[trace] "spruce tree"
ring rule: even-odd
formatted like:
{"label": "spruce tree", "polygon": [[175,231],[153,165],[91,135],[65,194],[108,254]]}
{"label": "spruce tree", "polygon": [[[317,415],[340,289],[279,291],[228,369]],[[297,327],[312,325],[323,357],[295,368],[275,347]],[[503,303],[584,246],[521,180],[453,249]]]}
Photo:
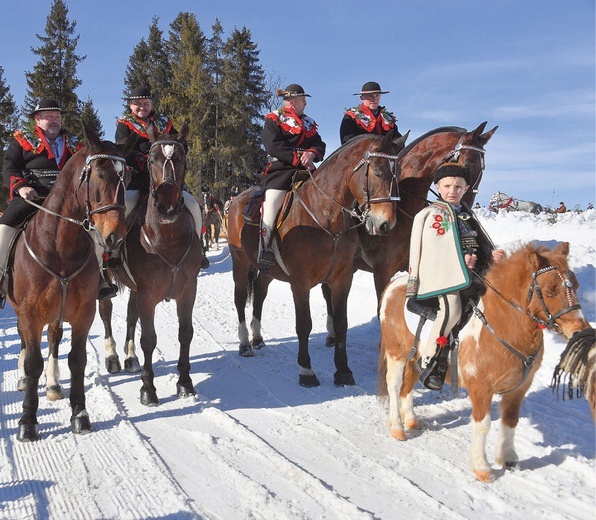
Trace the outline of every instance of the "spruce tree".
{"label": "spruce tree", "polygon": [[63,111],[63,126],[73,133],[81,134],[78,111],[79,101],[75,90],[82,84],[76,75],[77,65],[87,57],[76,55],[76,49],[80,36],[74,36],[76,22],[70,22],[68,18],[68,8],[63,0],[53,0],[49,14],[46,20],[45,35],[36,35],[42,44],[38,47],[32,47],[31,51],[39,57],[39,61],[34,65],[33,72],[26,72],[27,89],[25,102],[24,113],[30,113],[40,99],[49,98],[56,100],[60,105]]}
{"label": "spruce tree", "polygon": [[85,102],[81,102],[79,109],[80,117],[81,122],[84,123],[94,131],[100,138],[104,138],[104,132],[101,121],[90,97],[89,96]]}
{"label": "spruce tree", "polygon": [[[13,133],[16,129],[17,115],[17,108],[9,88],[4,79],[4,70],[0,65],[0,164],[2,164],[5,150],[13,137]],[[8,198],[8,190],[0,176],[0,211],[4,211]]]}
{"label": "spruce tree", "polygon": [[220,103],[222,114],[220,125],[220,156],[225,167],[216,183],[227,189],[235,184],[244,187],[254,183],[255,173],[262,168],[265,160],[265,153],[261,144],[261,133],[266,100],[265,75],[259,61],[259,51],[256,44],[252,41],[250,30],[245,27],[241,29],[235,29],[225,43],[223,49],[222,81],[220,91]]}
{"label": "spruce tree", "polygon": [[205,173],[208,155],[209,126],[211,79],[206,68],[206,39],[194,13],[182,12],[171,23],[166,47],[171,65],[171,84],[167,92],[162,95],[160,102],[161,110],[172,118],[177,129],[185,121],[189,122],[189,135],[187,139],[189,146],[187,157],[188,169],[186,180],[192,192],[198,195],[202,183],[208,182]]}
{"label": "spruce tree", "polygon": [[[125,72],[125,88],[123,92],[124,97],[128,96],[132,89],[141,86],[150,87],[150,80],[146,64],[149,60],[149,52],[147,43],[145,39],[141,38],[139,42],[134,48]],[[125,100],[124,105],[125,109],[128,109],[128,104]]]}

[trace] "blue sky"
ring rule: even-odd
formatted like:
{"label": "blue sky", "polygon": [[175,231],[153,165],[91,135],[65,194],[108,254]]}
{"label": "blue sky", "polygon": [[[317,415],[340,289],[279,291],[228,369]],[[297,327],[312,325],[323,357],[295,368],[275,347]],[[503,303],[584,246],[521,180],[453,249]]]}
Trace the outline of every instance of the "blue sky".
{"label": "blue sky", "polygon": [[[486,171],[477,200],[484,206],[495,191],[557,207],[562,199],[570,209],[596,201],[595,88],[595,0],[493,0],[487,3],[471,0],[373,0],[330,0],[287,2],[256,0],[182,0],[166,2],[159,0],[66,0],[70,19],[77,22],[76,32],[80,35],[78,53],[88,58],[79,65],[80,98],[91,97],[102,121],[107,138],[113,139],[116,119],[121,111],[124,72],[131,52],[142,36],[146,36],[153,16],[160,17],[160,27],[167,33],[169,24],[181,10],[194,12],[207,37],[216,18],[222,23],[226,36],[235,27],[247,26],[259,48],[262,67],[281,76],[285,83],[300,83],[312,96],[305,112],[316,120],[330,153],[339,145],[338,131],[343,109],[358,102],[354,95],[366,81],[375,80],[389,92],[381,102],[397,116],[401,133],[411,129],[411,139],[440,126],[454,125],[472,129],[484,121],[499,128],[487,146]],[[31,70],[37,59],[29,50],[40,45],[35,33],[44,35],[50,0],[3,0],[3,36],[0,45],[5,78],[19,106],[25,98],[25,71]]]}

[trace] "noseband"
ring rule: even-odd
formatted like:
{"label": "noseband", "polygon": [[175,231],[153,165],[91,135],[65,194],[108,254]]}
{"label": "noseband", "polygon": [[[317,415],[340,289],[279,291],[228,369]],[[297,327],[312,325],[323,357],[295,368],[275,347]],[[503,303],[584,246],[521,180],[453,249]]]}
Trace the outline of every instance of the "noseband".
{"label": "noseband", "polygon": [[[153,142],[149,151],[149,165],[156,163],[151,157],[151,153],[154,148],[159,146],[164,157],[161,173],[161,181],[156,188],[152,178],[151,181],[152,188],[151,193],[154,200],[154,206],[158,207],[157,194],[160,187],[167,184],[171,184],[176,187],[180,195],[178,200],[178,204],[175,212],[179,213],[184,205],[181,188],[178,184],[178,179],[173,157],[178,146],[185,152],[184,147],[178,140],[161,140]],[[169,171],[172,173],[168,174],[167,165],[170,165]],[[186,168],[186,161],[183,167]]]}

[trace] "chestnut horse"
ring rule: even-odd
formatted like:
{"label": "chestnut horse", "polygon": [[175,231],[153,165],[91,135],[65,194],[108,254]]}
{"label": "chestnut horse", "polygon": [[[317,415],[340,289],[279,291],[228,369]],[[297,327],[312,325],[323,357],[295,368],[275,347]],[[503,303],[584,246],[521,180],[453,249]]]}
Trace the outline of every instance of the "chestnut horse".
{"label": "chestnut horse", "polygon": [[[154,382],[152,358],[157,342],[154,319],[157,303],[172,299],[176,301],[179,330],[178,337],[180,345],[179,351],[177,393],[179,397],[196,395],[190,375],[189,351],[194,332],[192,322],[192,316],[202,255],[201,243],[195,231],[195,221],[184,205],[182,194],[186,170],[186,154],[184,145],[189,126],[185,123],[177,135],[157,134],[152,126],[148,132],[151,143],[148,160],[150,176],[150,199],[147,203],[146,213],[138,218],[126,236],[125,247],[125,261],[132,276],[132,281],[124,267],[110,269],[114,278],[131,289],[127,313],[127,331],[125,343],[125,370],[138,373],[140,366],[135,351],[134,339],[137,320],[141,321],[141,333],[140,342],[145,357],[142,371],[141,404],[156,407],[159,403]],[[109,299],[100,303],[100,313],[105,329],[106,367],[110,373],[119,372],[121,368],[111,327],[112,304]]]}
{"label": "chestnut horse", "polygon": [[72,328],[71,347],[68,360],[71,376],[70,402],[72,410],[71,426],[74,433],[84,433],[93,430],[85,405],[84,380],[87,357],[86,350],[87,335],[94,319],[99,278],[99,268],[95,252],[94,240],[103,245],[106,251],[117,251],[125,237],[124,202],[126,168],[124,158],[132,141],[122,145],[123,150],[112,143],[100,140],[92,131],[84,126],[85,146],[71,157],[59,174],[50,194],[19,237],[14,252],[13,270],[9,280],[8,297],[18,317],[18,329],[22,344],[19,362],[19,389],[24,390],[23,415],[19,422],[17,438],[22,441],[32,441],[39,438],[37,417],[38,403],[38,384],[44,364],[41,352],[42,330],[48,325],[49,360],[46,372],[49,399],[63,398],[58,367],[58,348],[63,332],[63,321],[69,322]]}
{"label": "chestnut horse", "polygon": [[259,226],[245,224],[242,213],[255,188],[244,191],[234,201],[229,210],[228,242],[233,262],[233,272],[235,287],[235,303],[239,321],[240,354],[247,357],[253,355],[253,348],[262,342],[260,323],[263,303],[272,277],[290,283],[295,305],[296,329],[299,343],[298,364],[300,368],[299,383],[305,387],[319,386],[319,380],[312,369],[308,348],[308,341],[312,326],[309,304],[310,289],[323,281],[329,286],[334,310],[333,323],[336,332],[334,381],[336,385],[355,384],[352,373],[348,366],[346,347],[347,321],[347,301],[353,275],[353,258],[356,251],[356,228],[362,226],[371,234],[386,234],[396,223],[396,211],[394,197],[399,171],[395,166],[396,153],[402,149],[406,136],[393,141],[392,133],[384,137],[366,136],[354,140],[336,151],[293,193],[294,200],[285,218],[278,227],[273,243],[277,261],[267,275],[259,274],[254,281],[253,318],[251,324],[253,338],[251,342],[246,324],[245,309],[249,292],[247,286],[257,264]]}
{"label": "chestnut horse", "polygon": [[[474,310],[474,315],[459,335],[457,378],[459,385],[467,388],[472,405],[472,439],[470,463],[478,481],[492,481],[494,477],[486,456],[486,440],[491,424],[491,402],[494,394],[501,394],[501,428],[497,452],[497,462],[504,467],[513,467],[519,461],[514,445],[514,436],[523,399],[543,358],[543,329],[548,328],[568,338],[576,332],[590,327],[583,314],[576,295],[578,285],[575,276],[569,269],[567,259],[570,244],[562,243],[553,250],[531,244],[519,249],[508,258],[491,267],[484,280],[488,290]],[[404,311],[407,276],[403,276],[390,283],[383,294],[380,311],[381,331],[379,366],[379,394],[389,396],[389,426],[392,436],[399,440],[406,440],[404,428],[419,429],[419,421],[414,411],[412,391],[418,377],[415,364],[419,354],[414,348],[414,337],[405,323]]]}

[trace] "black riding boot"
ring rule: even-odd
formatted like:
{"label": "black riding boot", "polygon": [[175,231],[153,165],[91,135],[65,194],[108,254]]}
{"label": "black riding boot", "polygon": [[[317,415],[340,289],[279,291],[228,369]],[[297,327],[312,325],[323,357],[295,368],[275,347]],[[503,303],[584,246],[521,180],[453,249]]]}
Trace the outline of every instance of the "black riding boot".
{"label": "black riding boot", "polygon": [[437,351],[421,374],[420,379],[421,383],[427,388],[434,390],[441,390],[443,386],[448,366],[448,361],[449,349],[448,345],[444,347],[437,346]]}

